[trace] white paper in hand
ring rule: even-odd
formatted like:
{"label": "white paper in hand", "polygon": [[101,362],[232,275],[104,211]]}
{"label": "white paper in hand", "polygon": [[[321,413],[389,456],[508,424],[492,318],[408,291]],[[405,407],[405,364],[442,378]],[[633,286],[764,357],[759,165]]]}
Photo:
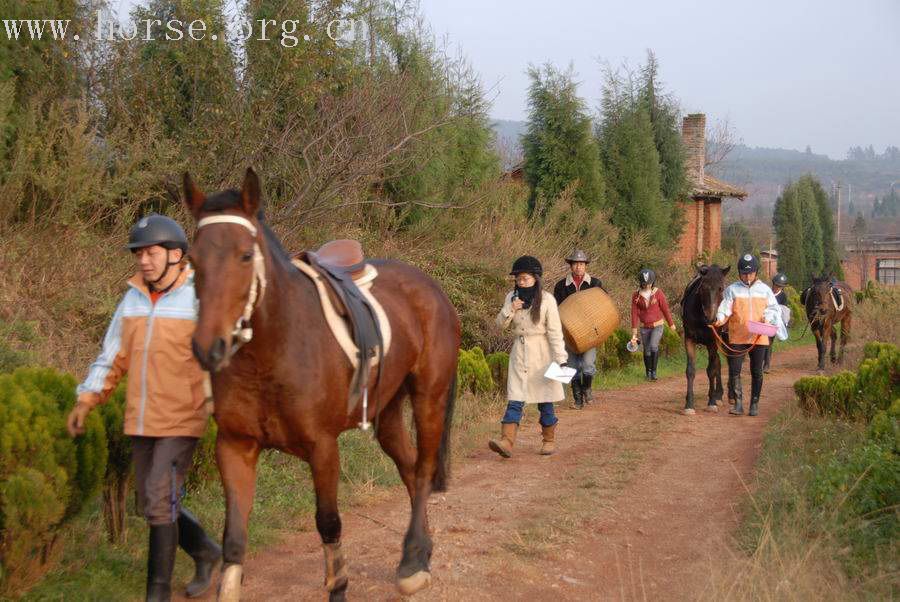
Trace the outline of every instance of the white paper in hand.
{"label": "white paper in hand", "polygon": [[545,377],[565,384],[569,384],[577,371],[575,368],[566,367],[562,367],[555,362],[552,361],[544,375]]}

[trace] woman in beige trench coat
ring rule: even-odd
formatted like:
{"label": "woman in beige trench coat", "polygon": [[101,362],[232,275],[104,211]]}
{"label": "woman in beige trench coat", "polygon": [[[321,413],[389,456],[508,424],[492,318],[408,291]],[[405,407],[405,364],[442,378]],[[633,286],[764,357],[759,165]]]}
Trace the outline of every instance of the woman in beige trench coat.
{"label": "woman in beige trench coat", "polygon": [[536,258],[524,255],[515,261],[511,273],[516,279],[516,289],[509,293],[496,319],[498,325],[504,329],[511,328],[514,339],[510,354],[507,387],[508,406],[501,422],[501,438],[489,441],[489,448],[508,459],[511,455],[525,403],[538,403],[543,440],[540,454],[549,455],[555,451],[555,433],[558,420],[554,413],[553,402],[564,400],[565,394],[561,383],[543,376],[552,361],[564,365],[567,358],[557,304],[553,295],[541,289],[542,266]]}

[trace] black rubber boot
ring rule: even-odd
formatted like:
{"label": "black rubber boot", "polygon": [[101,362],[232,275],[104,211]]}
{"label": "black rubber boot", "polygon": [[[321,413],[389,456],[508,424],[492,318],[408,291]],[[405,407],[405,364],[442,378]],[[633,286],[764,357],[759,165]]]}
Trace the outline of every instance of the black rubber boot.
{"label": "black rubber boot", "polygon": [[171,579],[174,566],[176,549],[178,544],[178,527],[176,523],[163,525],[150,525],[148,561],[146,602],[169,602],[171,598]]}
{"label": "black rubber boot", "polygon": [[592,403],[593,401],[592,385],[593,375],[588,375],[584,374],[586,375],[582,375],[582,402],[586,405]]}
{"label": "black rubber boot", "polygon": [[221,560],[222,556],[222,551],[219,545],[208,536],[194,515],[182,508],[178,521],[179,544],[186,553],[191,556],[195,563],[195,575],[192,581],[186,586],[186,596],[190,598],[198,597],[208,590],[211,585],[213,572]]}
{"label": "black rubber boot", "polygon": [[651,381],[655,381],[658,380],[657,376],[657,372],[659,357],[659,350],[651,352]]}
{"label": "black rubber boot", "polygon": [[734,400],[734,406],[729,411],[730,414],[739,415],[743,415],[744,411],[742,401],[742,393],[741,380],[739,376],[731,378],[732,389],[731,393]]}
{"label": "black rubber boot", "polygon": [[748,415],[751,416],[758,416],[758,407],[759,397],[752,397],[750,403]]}
{"label": "black rubber boot", "polygon": [[584,402],[583,393],[581,388],[579,376],[577,375],[571,380],[571,385],[573,397],[573,403],[570,407],[573,409],[583,409]]}
{"label": "black rubber boot", "polygon": [[645,379],[649,382],[652,378],[652,359],[650,354],[644,354],[643,357],[645,368]]}

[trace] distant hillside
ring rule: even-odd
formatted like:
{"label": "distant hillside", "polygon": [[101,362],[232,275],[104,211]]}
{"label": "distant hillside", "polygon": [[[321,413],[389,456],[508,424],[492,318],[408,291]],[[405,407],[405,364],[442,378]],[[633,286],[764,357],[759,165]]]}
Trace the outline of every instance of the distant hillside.
{"label": "distant hillside", "polygon": [[747,189],[750,195],[740,206],[731,208],[730,215],[759,216],[762,210],[768,216],[781,188],[788,182],[808,173],[815,175],[830,192],[838,181],[842,187],[842,213],[849,214],[848,195],[848,185],[853,210],[869,216],[876,196],[881,197],[890,192],[891,186],[900,187],[900,157],[884,155],[862,159],[833,160],[824,155],[793,150],[739,146],[721,163],[710,169],[713,174]]}

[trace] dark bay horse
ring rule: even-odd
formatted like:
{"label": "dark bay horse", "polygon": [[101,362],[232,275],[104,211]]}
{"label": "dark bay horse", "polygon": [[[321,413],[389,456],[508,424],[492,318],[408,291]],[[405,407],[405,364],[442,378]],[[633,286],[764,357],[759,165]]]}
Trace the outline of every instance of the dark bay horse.
{"label": "dark bay horse", "polygon": [[[829,339],[831,344],[830,351],[831,364],[836,364],[843,360],[844,349],[852,330],[852,308],[854,300],[854,293],[848,284],[841,282],[832,283],[832,276],[813,277],[812,285],[802,293],[801,300],[804,304],[808,321],[816,339],[818,358],[817,370],[821,372],[825,370],[825,359]],[[836,352],[837,332],[837,325],[841,325],[840,352]],[[841,302],[839,305],[832,292],[833,288],[840,289]]]}
{"label": "dark bay horse", "polygon": [[695,375],[695,358],[697,345],[705,346],[708,353],[707,373],[709,381],[708,401],[707,410],[716,411],[724,393],[721,374],[721,360],[718,352],[719,344],[710,327],[715,321],[718,307],[722,300],[726,276],[731,266],[721,267],[715,264],[709,266],[700,264],[697,268],[697,275],[687,286],[681,301],[684,333],[683,337],[687,358],[686,373],[687,383],[686,402],[682,413],[690,415],[695,413],[693,387]]}
{"label": "dark bay horse", "polygon": [[[241,190],[228,190],[206,197],[186,173],[184,178],[185,202],[199,224],[189,256],[194,269],[200,311],[193,339],[194,353],[211,375],[218,432],[216,455],[226,498],[223,574],[218,599],[230,602],[239,600],[249,517],[254,496],[258,457],[262,449],[273,448],[299,457],[310,464],[316,497],[316,525],[324,546],[325,586],[331,601],[344,600],[348,582],[347,569],[340,546],[341,528],[337,497],[340,468],[337,438],[341,432],[355,427],[362,419],[360,408],[347,408],[353,367],[327,325],[314,282],[295,267],[263,219],[258,175],[248,168]],[[430,492],[445,490],[460,333],[458,314],[438,284],[416,268],[396,261],[372,260],[379,273],[370,290],[386,310],[393,340],[383,360],[383,371],[368,396],[368,420],[377,420],[376,437],[384,451],[393,459],[410,496],[412,512],[397,573],[397,587],[407,596],[429,585],[432,546],[425,513]],[[410,397],[416,431],[415,448],[404,425],[402,408],[405,398]],[[248,342],[244,316],[252,327]]]}

